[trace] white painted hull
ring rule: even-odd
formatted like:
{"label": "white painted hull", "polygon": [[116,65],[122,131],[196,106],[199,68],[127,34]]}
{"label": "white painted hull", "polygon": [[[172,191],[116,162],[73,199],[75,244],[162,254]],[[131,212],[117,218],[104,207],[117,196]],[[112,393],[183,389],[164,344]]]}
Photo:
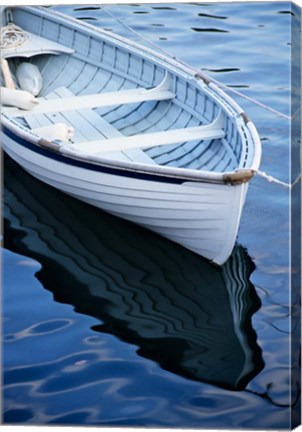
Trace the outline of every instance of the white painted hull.
{"label": "white painted hull", "polygon": [[154,181],[120,176],[69,165],[47,157],[31,150],[20,144],[3,133],[3,148],[14,160],[35,177],[48,184],[83,201],[93,205],[119,217],[126,219],[143,226],[201,255],[218,264],[224,263],[231,253],[235,243],[242,209],[247,189],[247,183],[235,186],[219,184],[201,183],[189,181],[181,184],[172,184],[168,182]]}

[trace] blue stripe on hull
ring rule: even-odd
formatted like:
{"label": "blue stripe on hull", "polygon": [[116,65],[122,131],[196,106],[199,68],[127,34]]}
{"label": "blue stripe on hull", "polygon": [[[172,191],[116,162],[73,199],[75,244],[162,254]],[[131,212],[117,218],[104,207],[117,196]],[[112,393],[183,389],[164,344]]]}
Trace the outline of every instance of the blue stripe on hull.
{"label": "blue stripe on hull", "polygon": [[[34,152],[46,157],[68,165],[74,166],[92,171],[100,172],[117,176],[124,177],[133,178],[148,181],[153,181],[162,183],[181,184],[189,179],[185,179],[162,176],[154,174],[144,173],[129,170],[128,168],[124,169],[110,167],[91,163],[70,158],[50,150],[45,149],[26,140],[13,133],[10,129],[3,127],[2,130],[5,135],[19,144]],[[189,181],[194,181],[193,179]]]}

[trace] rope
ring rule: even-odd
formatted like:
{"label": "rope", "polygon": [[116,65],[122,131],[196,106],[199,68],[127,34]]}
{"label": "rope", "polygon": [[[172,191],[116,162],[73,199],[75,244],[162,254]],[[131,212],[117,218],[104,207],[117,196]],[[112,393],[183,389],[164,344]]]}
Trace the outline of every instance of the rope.
{"label": "rope", "polygon": [[[162,48],[132,28],[122,20],[117,17],[109,11],[103,6],[102,10],[115,20],[126,28],[126,29],[134,34],[142,40],[143,40],[157,50],[159,50],[164,54],[173,59],[177,61],[183,65],[187,66],[183,61],[172,54],[168,51]],[[288,120],[292,120],[292,117],[287,115],[256,100],[236,90],[231,88],[219,81],[211,77],[209,80],[213,82],[217,85],[225,90],[235,94],[255,104],[279,116]],[[191,68],[198,74],[200,70],[196,68]]]}
{"label": "rope", "polygon": [[259,170],[255,170],[254,173],[265,179],[269,182],[270,182],[281,185],[289,189],[290,189],[298,183],[301,179],[301,173],[292,184],[284,182],[270,175],[268,175],[264,172]]}
{"label": "rope", "polygon": [[[103,6],[102,5],[101,9],[117,22],[124,26],[127,30],[131,32],[137,36],[141,39],[147,42],[151,45],[155,47],[163,52],[165,51],[161,49],[161,48],[151,41],[150,41],[140,33],[136,31],[128,25],[121,19],[117,17],[111,12],[107,10],[108,9]],[[171,56],[171,54],[167,54],[170,56]]]}
{"label": "rope", "polygon": [[8,25],[2,28],[1,31],[1,44],[0,42],[1,49],[10,49],[19,47],[25,44],[27,41],[29,37],[27,33],[25,32],[19,27],[13,24],[8,24]]}
{"label": "rope", "polygon": [[231,88],[219,81],[211,77],[211,80],[220,87],[245,99],[275,114],[288,120],[292,120],[292,117],[287,115],[256,100],[236,90]]}

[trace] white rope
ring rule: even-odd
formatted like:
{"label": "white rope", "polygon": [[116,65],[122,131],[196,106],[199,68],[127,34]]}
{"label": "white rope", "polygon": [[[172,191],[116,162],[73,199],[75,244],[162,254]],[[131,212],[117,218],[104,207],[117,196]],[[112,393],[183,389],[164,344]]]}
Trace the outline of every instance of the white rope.
{"label": "white rope", "polygon": [[27,42],[28,38],[28,34],[19,27],[11,23],[1,29],[1,49],[7,49],[16,48],[21,46]]}
{"label": "white rope", "polygon": [[256,100],[236,90],[231,88],[219,81],[211,77],[211,80],[220,87],[227,91],[228,91],[237,95],[271,112],[275,114],[288,120],[292,120],[292,117],[287,115]]}
{"label": "white rope", "polygon": [[301,173],[292,184],[284,182],[272,176],[267,174],[264,172],[259,170],[255,170],[254,173],[265,179],[269,182],[270,182],[281,185],[289,189],[290,189],[298,183],[301,179]]}
{"label": "white rope", "polygon": [[291,186],[292,187],[296,185],[301,179],[301,172]]}
{"label": "white rope", "polygon": [[[252,98],[234,89],[233,89],[210,76],[209,80],[213,82],[217,85],[225,90],[235,94],[273,113],[288,120],[293,118]],[[136,35],[138,37],[146,42],[157,50],[159,50],[164,54],[184,65],[187,66],[183,61],[172,54],[168,51],[162,48],[132,28],[122,20],[118,18],[103,6],[104,13],[106,13],[122,25],[129,31]],[[200,73],[200,70],[196,68],[192,68],[196,73]]]}

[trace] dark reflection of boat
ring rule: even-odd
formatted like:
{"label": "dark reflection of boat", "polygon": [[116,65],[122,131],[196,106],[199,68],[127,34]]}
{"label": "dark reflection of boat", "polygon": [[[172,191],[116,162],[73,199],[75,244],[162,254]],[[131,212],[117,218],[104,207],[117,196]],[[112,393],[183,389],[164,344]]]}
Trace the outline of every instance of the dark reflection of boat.
{"label": "dark reflection of boat", "polygon": [[228,262],[221,268],[212,265],[198,256],[150,232],[109,215],[69,197],[35,180],[6,157],[4,177],[4,235],[6,247],[19,253],[35,258],[43,265],[37,276],[45,288],[53,292],[55,300],[73,305],[76,311],[99,318],[104,323],[94,327],[94,331],[107,332],[138,346],[140,355],[158,362],[162,368],[191,379],[208,382],[228,389],[241,390],[263,368],[261,351],[256,342],[256,335],[251,326],[251,316],[259,308],[260,302],[249,279],[254,265],[242,247],[237,247]]}

